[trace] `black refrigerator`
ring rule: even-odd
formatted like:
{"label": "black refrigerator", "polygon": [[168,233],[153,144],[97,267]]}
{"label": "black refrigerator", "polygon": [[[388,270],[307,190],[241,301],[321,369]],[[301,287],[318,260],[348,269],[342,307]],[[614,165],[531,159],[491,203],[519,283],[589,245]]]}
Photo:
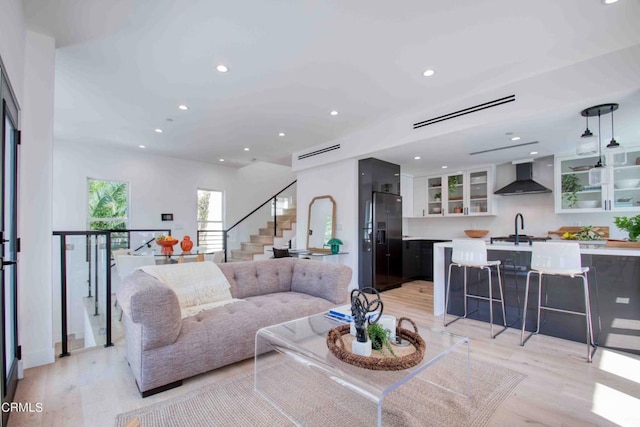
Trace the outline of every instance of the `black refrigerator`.
{"label": "black refrigerator", "polygon": [[374,288],[380,292],[400,285],[403,281],[402,246],[402,197],[394,194],[373,192],[373,235],[374,239],[373,246],[373,270]]}
{"label": "black refrigerator", "polygon": [[400,193],[399,166],[376,159],[364,159],[359,162],[360,179],[359,198],[360,203],[359,212],[360,233],[359,276],[359,288],[372,287],[381,292],[401,285],[403,281],[402,240],[402,200]]}

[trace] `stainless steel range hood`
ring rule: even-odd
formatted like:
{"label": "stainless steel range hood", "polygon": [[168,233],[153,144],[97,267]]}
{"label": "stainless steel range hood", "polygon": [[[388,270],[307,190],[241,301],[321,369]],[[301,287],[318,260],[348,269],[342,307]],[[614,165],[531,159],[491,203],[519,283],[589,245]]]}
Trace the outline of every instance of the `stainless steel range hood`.
{"label": "stainless steel range hood", "polygon": [[516,181],[513,182],[495,192],[494,194],[501,195],[522,195],[527,194],[550,193],[551,190],[533,180],[533,162],[528,162],[524,163],[520,163],[516,164]]}

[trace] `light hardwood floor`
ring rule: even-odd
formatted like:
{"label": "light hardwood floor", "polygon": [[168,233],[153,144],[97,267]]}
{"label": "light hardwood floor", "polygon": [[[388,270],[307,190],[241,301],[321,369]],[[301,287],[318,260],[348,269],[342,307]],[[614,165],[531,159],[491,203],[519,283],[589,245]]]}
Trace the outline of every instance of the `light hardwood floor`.
{"label": "light hardwood floor", "polygon": [[[640,426],[640,357],[628,354],[598,349],[592,364],[586,363],[586,348],[584,344],[543,336],[533,336],[524,348],[519,345],[519,331],[507,330],[494,340],[489,339],[488,324],[464,319],[443,329],[441,317],[432,316],[432,286],[430,282],[416,281],[404,285],[400,288],[383,293],[385,311],[414,318],[440,329],[470,337],[473,363],[489,361],[520,372],[528,376],[499,407],[489,425],[498,426],[537,425],[554,426],[617,425]],[[9,426],[113,426],[117,414],[175,397],[250,369],[253,360],[247,360],[185,381],[181,387],[144,399],[139,397],[131,372],[123,356],[123,341],[118,341],[114,347],[77,352],[52,364],[27,370],[24,379],[20,381],[16,397],[17,402],[43,402],[44,412],[27,414],[15,413],[10,416]]]}

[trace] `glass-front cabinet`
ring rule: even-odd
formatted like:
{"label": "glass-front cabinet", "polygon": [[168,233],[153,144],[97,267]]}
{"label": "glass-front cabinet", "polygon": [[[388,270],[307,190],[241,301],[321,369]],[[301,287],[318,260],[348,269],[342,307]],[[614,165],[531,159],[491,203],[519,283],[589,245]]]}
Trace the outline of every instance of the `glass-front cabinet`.
{"label": "glass-front cabinet", "polygon": [[442,215],[443,211],[443,205],[442,201],[443,197],[443,189],[442,187],[443,177],[439,176],[437,177],[433,177],[427,178],[427,210],[426,215],[429,216],[435,215],[438,216]]}
{"label": "glass-front cabinet", "polygon": [[475,170],[459,171],[455,173],[427,178],[427,216],[476,216],[495,215],[493,204],[493,181],[494,167],[488,167]]}
{"label": "glass-front cabinet", "polygon": [[598,156],[561,156],[555,158],[555,211],[559,213],[582,212],[623,211],[640,211],[640,148],[634,148],[627,151],[626,162],[619,164],[614,164],[613,155],[603,152],[602,158],[604,166],[601,174],[602,180],[598,183],[590,183],[589,178],[590,171],[598,163]]}

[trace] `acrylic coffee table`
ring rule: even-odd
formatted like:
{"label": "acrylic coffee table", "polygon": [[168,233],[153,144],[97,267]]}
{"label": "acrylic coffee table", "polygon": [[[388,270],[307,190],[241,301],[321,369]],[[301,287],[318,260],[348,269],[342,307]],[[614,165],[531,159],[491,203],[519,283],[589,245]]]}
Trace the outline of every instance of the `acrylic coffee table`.
{"label": "acrylic coffee table", "polygon": [[[466,397],[470,396],[470,377],[469,338],[436,330],[418,324],[419,333],[426,343],[426,351],[422,362],[411,368],[398,371],[377,371],[356,367],[337,359],[327,347],[326,338],[329,330],[342,324],[318,314],[260,329],[256,335],[255,374],[255,390],[282,413],[296,423],[305,419],[305,414],[314,409],[297,401],[296,395],[310,393],[309,378],[321,378],[340,389],[340,393],[329,393],[329,397],[344,395],[345,391],[357,394],[364,405],[371,405],[371,422],[362,423],[382,425],[384,400],[387,395],[410,381],[426,381],[443,389]],[[429,378],[429,368],[437,365],[442,374]]]}

